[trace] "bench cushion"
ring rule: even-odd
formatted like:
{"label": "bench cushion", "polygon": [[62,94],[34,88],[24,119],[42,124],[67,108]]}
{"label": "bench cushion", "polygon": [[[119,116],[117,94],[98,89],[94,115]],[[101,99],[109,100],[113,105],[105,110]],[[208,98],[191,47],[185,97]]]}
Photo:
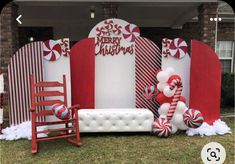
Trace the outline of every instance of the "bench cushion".
{"label": "bench cushion", "polygon": [[152,130],[151,126],[154,118],[153,114],[150,110],[146,109],[93,109],[82,109],[80,110],[79,111],[79,120],[80,132],[139,132],[150,131]]}

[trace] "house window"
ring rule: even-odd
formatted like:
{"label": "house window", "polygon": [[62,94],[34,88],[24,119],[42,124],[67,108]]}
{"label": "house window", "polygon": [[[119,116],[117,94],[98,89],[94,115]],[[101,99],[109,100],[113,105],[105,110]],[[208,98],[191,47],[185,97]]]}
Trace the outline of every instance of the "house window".
{"label": "house window", "polygon": [[232,72],[233,70],[233,59],[234,51],[233,53],[234,47],[234,42],[232,41],[217,41],[216,50],[216,52],[222,64],[222,72]]}

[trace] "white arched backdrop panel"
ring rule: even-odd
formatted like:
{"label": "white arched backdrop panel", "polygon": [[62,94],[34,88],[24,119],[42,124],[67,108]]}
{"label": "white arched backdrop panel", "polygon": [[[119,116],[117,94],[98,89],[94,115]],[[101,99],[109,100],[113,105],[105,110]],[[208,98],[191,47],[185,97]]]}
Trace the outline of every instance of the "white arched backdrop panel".
{"label": "white arched backdrop panel", "polygon": [[[94,37],[96,45],[95,52],[95,100],[95,108],[135,108],[135,61],[134,46],[134,42],[129,42],[124,39],[122,31],[126,25],[130,24],[124,20],[116,19],[110,19],[101,22],[96,25],[90,32],[89,37]],[[112,55],[105,50],[106,46],[110,53],[115,49],[110,50],[111,46],[115,46],[124,47],[127,52],[121,51],[118,53],[113,52],[114,54]],[[114,31],[115,26],[121,30],[120,33]],[[112,25],[109,21],[113,21]],[[110,28],[110,31],[105,29]]]}
{"label": "white arched backdrop panel", "polygon": [[9,94],[9,121],[10,125],[16,125],[21,123],[25,121],[29,121],[30,119],[30,113],[29,109],[31,105],[30,86],[30,75],[33,74],[36,81],[42,81],[44,76],[43,73],[43,53],[42,49],[43,45],[43,42],[39,41],[41,42],[35,42],[27,44],[20,48],[11,58],[10,62],[8,66],[8,72]]}
{"label": "white arched backdrop panel", "polygon": [[[44,81],[58,81],[62,82],[64,73],[66,75],[67,85],[67,93],[68,105],[71,106],[71,86],[70,69],[70,65],[69,48],[68,39],[62,39],[60,40],[54,41],[57,45],[61,47],[60,56],[58,60],[51,59],[51,61],[45,60],[44,44],[48,41],[42,42],[33,42],[25,45],[18,50],[12,57],[8,66],[8,71],[9,93],[9,117],[10,125],[16,125],[21,123],[25,121],[29,121],[31,119],[29,109],[31,105],[30,80],[30,75],[33,74],[34,76],[35,82]],[[48,52],[50,52],[55,49],[51,48]],[[37,99],[42,101],[42,98]],[[43,108],[40,106],[39,110]],[[50,99],[48,96],[46,99]],[[52,107],[48,107],[49,109]]]}

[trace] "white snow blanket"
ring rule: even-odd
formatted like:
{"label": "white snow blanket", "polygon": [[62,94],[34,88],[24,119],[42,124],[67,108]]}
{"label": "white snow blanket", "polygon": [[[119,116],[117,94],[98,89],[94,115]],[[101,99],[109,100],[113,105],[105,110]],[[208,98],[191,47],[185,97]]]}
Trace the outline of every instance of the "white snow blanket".
{"label": "white snow blanket", "polygon": [[194,129],[193,128],[189,128],[186,132],[186,133],[188,136],[201,135],[202,137],[205,136],[219,135],[223,135],[228,133],[232,133],[231,130],[224,121],[222,121],[220,119],[216,120],[213,124],[214,125],[210,125],[205,122],[198,128]]}
{"label": "white snow blanket", "polygon": [[[31,123],[32,122],[28,121],[15,126],[8,127],[2,130],[3,135],[0,135],[0,140],[11,140],[26,139],[31,140],[32,137],[31,132]],[[42,126],[37,128],[38,131],[45,130],[48,128],[46,126]],[[42,133],[40,134],[38,134],[39,139],[41,137],[46,137],[47,135]]]}

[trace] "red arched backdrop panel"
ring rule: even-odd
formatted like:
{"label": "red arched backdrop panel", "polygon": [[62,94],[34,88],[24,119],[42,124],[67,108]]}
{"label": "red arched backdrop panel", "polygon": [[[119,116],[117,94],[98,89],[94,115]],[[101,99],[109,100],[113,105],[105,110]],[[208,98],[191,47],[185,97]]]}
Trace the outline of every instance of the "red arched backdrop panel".
{"label": "red arched backdrop panel", "polygon": [[82,109],[83,108],[87,108],[94,109],[94,87],[95,81],[94,83],[95,77],[95,42],[94,38],[88,38],[80,41],[75,44],[71,49],[70,59],[71,73],[71,87],[72,101],[72,105],[76,104],[80,104]]}
{"label": "red arched backdrop panel", "polygon": [[191,59],[190,82],[190,108],[194,108],[199,110],[202,112],[204,119],[208,124],[212,124],[216,120],[220,118],[220,107],[221,85],[221,64],[215,52],[207,45],[201,42],[196,40],[192,40],[191,45]]}

